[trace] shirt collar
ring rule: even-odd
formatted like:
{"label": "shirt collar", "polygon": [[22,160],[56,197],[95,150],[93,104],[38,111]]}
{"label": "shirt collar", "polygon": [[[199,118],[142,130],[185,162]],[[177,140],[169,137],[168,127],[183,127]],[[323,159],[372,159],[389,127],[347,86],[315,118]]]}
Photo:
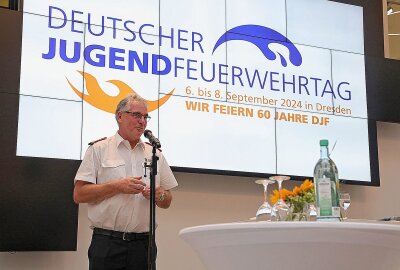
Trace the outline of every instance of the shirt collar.
{"label": "shirt collar", "polygon": [[[121,143],[126,147],[131,150],[132,149],[130,145],[129,141],[126,140],[122,138],[118,132],[117,131],[115,136],[116,140],[116,144],[118,148]],[[145,148],[145,147],[144,143],[140,138],[139,141],[136,147],[140,147],[143,151]]]}

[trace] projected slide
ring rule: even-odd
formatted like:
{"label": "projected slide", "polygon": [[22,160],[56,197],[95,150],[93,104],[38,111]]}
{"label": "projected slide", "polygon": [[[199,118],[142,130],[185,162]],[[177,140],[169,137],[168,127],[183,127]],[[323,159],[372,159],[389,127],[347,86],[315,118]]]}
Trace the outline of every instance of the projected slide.
{"label": "projected slide", "polygon": [[[84,155],[88,142],[106,136],[112,136],[118,128],[113,114],[117,103],[123,96],[135,92],[147,100],[152,121],[147,125],[160,140],[170,165],[194,171],[198,169],[218,170],[239,175],[252,173],[312,176],[314,166],[319,157],[319,139],[327,139],[336,146],[331,156],[338,166],[340,179],[371,182],[365,71],[363,24],[363,11],[361,7],[327,1],[291,0],[218,0],[120,1],[111,7],[109,1],[99,0],[76,1],[24,0],[23,34],[17,155],[24,156],[80,160]],[[319,14],[314,10],[330,10]]]}

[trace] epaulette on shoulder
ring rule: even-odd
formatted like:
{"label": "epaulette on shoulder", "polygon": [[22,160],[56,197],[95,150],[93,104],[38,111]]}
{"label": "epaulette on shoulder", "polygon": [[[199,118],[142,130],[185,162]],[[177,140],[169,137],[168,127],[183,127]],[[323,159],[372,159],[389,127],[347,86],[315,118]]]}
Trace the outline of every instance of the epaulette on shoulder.
{"label": "epaulette on shoulder", "polygon": [[100,141],[102,141],[108,138],[106,137],[101,138],[90,142],[89,141],[88,145],[91,146]]}
{"label": "epaulette on shoulder", "polygon": [[[144,143],[152,147],[152,144],[148,142],[146,142]],[[159,150],[161,152],[163,151],[159,148],[156,150]]]}

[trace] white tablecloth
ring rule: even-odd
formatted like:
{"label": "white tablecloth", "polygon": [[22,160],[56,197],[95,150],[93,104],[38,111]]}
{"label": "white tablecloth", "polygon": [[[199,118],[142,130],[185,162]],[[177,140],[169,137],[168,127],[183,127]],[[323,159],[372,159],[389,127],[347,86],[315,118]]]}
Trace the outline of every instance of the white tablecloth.
{"label": "white tablecloth", "polygon": [[180,235],[198,254],[208,270],[256,270],[260,269],[295,270],[360,270],[400,270],[400,222],[392,222],[346,221],[348,222],[249,222],[207,225],[187,228],[180,231]]}

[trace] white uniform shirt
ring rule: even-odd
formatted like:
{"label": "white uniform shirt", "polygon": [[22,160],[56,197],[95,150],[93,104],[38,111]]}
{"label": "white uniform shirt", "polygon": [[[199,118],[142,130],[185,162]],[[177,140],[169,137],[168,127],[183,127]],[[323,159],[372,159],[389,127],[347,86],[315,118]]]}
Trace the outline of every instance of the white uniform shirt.
{"label": "white uniform shirt", "polygon": [[[96,184],[101,184],[127,177],[134,176],[142,176],[142,180],[149,188],[150,180],[150,172],[148,168],[145,178],[143,164],[146,158],[151,161],[152,153],[152,146],[146,144],[141,141],[132,149],[128,141],[123,139],[117,132],[116,135],[96,143],[88,148],[76,175],[75,180],[80,180]],[[95,227],[125,232],[149,232],[149,224],[150,201],[145,198],[140,194],[118,194],[97,203],[88,203],[88,216],[91,223],[91,227]],[[159,158],[157,166],[156,186],[160,186],[167,190],[177,186],[177,182],[167,162],[161,152],[158,150],[156,154]]]}

